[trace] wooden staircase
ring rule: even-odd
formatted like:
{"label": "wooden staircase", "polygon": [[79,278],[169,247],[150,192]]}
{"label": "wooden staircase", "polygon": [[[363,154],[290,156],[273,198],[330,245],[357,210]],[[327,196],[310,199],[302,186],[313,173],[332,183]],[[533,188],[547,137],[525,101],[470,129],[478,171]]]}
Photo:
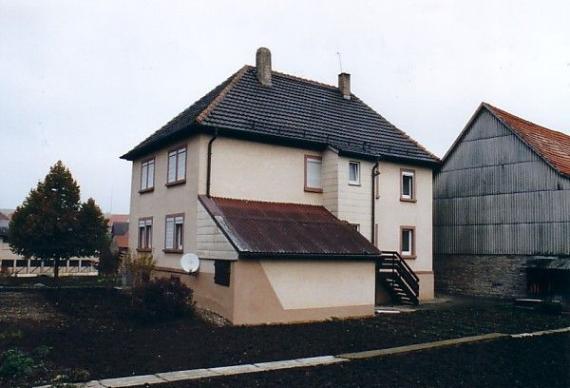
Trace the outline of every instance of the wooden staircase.
{"label": "wooden staircase", "polygon": [[397,251],[382,251],[381,255],[376,267],[377,273],[382,284],[390,295],[393,301],[398,304],[415,305],[419,305],[419,278],[400,255]]}

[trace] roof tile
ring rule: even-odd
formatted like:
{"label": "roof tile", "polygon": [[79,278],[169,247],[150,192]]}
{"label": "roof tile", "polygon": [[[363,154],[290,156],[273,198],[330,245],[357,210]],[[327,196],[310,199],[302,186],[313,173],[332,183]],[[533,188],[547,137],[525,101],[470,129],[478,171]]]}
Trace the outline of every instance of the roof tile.
{"label": "roof tile", "polygon": [[484,105],[527,144],[533,150],[556,170],[562,174],[570,176],[570,136],[563,133],[546,128],[523,119],[510,113],[486,103]]}

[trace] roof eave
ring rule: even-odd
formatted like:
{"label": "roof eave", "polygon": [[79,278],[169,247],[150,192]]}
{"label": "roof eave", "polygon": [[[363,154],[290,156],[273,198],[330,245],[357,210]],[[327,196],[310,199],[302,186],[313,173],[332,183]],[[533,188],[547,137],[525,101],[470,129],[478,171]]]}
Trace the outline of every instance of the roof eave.
{"label": "roof eave", "polygon": [[298,253],[286,252],[282,253],[276,252],[255,252],[243,251],[238,253],[240,259],[320,259],[343,260],[377,260],[380,256],[380,252],[376,253],[363,254],[361,253],[355,254],[341,253]]}

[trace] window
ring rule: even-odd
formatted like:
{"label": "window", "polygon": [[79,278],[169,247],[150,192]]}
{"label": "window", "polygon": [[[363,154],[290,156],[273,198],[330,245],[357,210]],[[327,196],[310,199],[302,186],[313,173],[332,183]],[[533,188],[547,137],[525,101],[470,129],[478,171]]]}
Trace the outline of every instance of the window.
{"label": "window", "polygon": [[174,150],[169,151],[168,156],[167,183],[167,185],[182,183],[185,181],[186,169],[186,147],[182,147]]}
{"label": "window", "polygon": [[230,283],[231,267],[231,262],[226,260],[215,260],[214,264],[215,268],[214,280],[215,284],[229,287]]}
{"label": "window", "polygon": [[143,192],[152,190],[154,186],[154,176],[155,162],[154,158],[147,160],[142,162],[141,167],[141,172],[140,191]]}
{"label": "window", "polygon": [[360,232],[360,224],[350,224],[352,228],[353,228],[357,231]]}
{"label": "window", "polygon": [[177,215],[172,215],[166,216],[165,229],[165,251],[176,252],[183,252],[183,237],[184,217],[181,213]]}
{"label": "window", "polygon": [[360,185],[360,163],[358,162],[349,162],[349,182],[348,180],[349,185]]}
{"label": "window", "polygon": [[146,251],[150,251],[152,247],[152,218],[140,218],[138,226],[139,233],[138,240],[138,250]]}
{"label": "window", "polygon": [[407,170],[401,169],[401,200],[406,201],[415,202],[415,174],[414,170]]}
{"label": "window", "polygon": [[401,227],[401,247],[400,252],[403,257],[411,258],[415,258],[415,228],[406,226],[407,227]]}
{"label": "window", "polygon": [[305,191],[316,192],[322,192],[321,173],[322,159],[318,156],[313,156],[305,155]]}

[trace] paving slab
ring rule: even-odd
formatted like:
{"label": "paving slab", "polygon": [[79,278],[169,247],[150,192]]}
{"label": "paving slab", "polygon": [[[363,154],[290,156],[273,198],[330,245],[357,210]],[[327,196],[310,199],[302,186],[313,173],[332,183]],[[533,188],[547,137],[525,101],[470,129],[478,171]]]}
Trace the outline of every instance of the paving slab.
{"label": "paving slab", "polygon": [[232,375],[248,373],[254,373],[264,371],[257,366],[250,364],[240,364],[242,365],[227,366],[223,367],[209,368],[208,370],[218,374],[227,376],[228,375]]}
{"label": "paving slab", "polygon": [[192,370],[188,370],[169,372],[155,374],[160,378],[169,382],[198,379],[202,378],[218,376],[219,374],[208,369],[196,369]]}
{"label": "paving slab", "polygon": [[304,365],[295,360],[283,360],[279,361],[275,361],[258,363],[253,364],[264,371],[269,371],[283,369],[302,367]]}
{"label": "paving slab", "polygon": [[93,380],[86,383],[78,385],[79,388],[104,388],[105,386],[101,384],[98,380]]}
{"label": "paving slab", "polygon": [[296,359],[302,366],[306,366],[325,365],[348,361],[348,359],[339,358],[331,355],[314,357]]}
{"label": "paving slab", "polygon": [[487,341],[510,336],[506,334],[494,333],[483,335],[446,340],[396,347],[390,348],[343,354],[338,355],[337,357],[351,360],[356,359],[364,359],[388,355],[399,354],[423,350],[459,345],[460,344],[479,342]]}
{"label": "paving slab", "polygon": [[117,378],[98,380],[104,387],[128,387],[147,384],[154,384],[165,383],[166,381],[155,375],[142,375],[138,376],[133,376]]}
{"label": "paving slab", "polygon": [[560,333],[570,332],[570,327],[566,327],[566,328],[555,329],[539,331],[527,333],[513,334],[510,336],[513,338],[521,338],[537,336]]}

